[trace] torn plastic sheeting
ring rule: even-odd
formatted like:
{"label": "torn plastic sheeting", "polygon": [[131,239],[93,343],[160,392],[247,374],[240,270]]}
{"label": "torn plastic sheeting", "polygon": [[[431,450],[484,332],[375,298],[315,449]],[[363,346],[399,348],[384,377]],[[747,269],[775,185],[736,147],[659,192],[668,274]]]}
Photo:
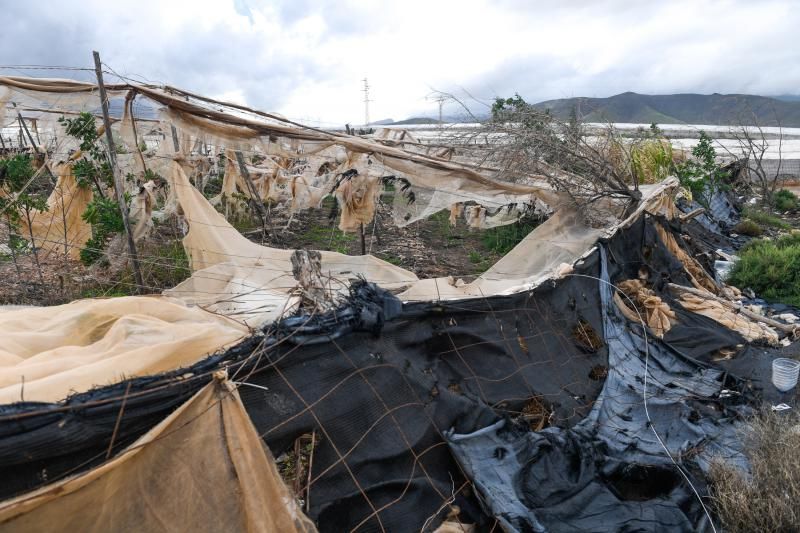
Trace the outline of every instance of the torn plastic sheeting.
{"label": "torn plastic sheeting", "polygon": [[602,479],[606,473],[600,470],[606,460],[599,448],[595,448],[574,432],[555,428],[548,428],[540,432],[526,431],[502,420],[493,425],[468,435],[449,434],[450,444],[459,461],[506,532],[587,531],[629,531],[650,530],[682,532],[692,530],[692,525],[677,503],[688,496],[685,490],[675,486],[673,495],[664,494],[654,500],[626,501],[620,498],[610,484]]}
{"label": "torn plastic sheeting", "polygon": [[[676,475],[665,491],[640,502],[623,501],[610,489],[604,477],[644,466],[669,471],[675,468],[664,447],[673,456],[706,472],[713,456],[722,456],[738,467],[747,469],[747,462],[734,423],[704,405],[703,401],[714,400],[722,387],[723,370],[705,367],[685,358],[656,339],[650,338],[646,346],[640,326],[630,325],[613,304],[605,248],[601,248],[601,275],[600,290],[605,339],[609,349],[609,372],[602,390],[588,416],[572,429],[549,428],[539,433],[525,432],[506,427],[502,422],[468,435],[447,434],[449,445],[480,491],[491,513],[510,531],[612,531],[659,527],[659,531],[684,531],[699,528],[704,519],[698,501],[690,499],[688,489]],[[653,428],[657,430],[663,444],[656,438]],[[643,376],[647,373],[646,392]]]}
{"label": "torn plastic sheeting", "polygon": [[[718,421],[705,418],[692,422],[694,407],[688,399],[700,402],[715,399],[722,387],[725,372],[720,369],[706,366],[684,357],[664,343],[649,336],[646,343],[640,325],[627,322],[614,306],[610,306],[612,288],[609,282],[608,269],[605,248],[601,248],[601,272],[600,293],[605,337],[609,351],[609,376],[591,412],[579,425],[582,430],[599,438],[609,447],[610,455],[645,464],[672,464],[650,426],[656,427],[672,457],[680,457],[696,450],[702,442],[706,446],[694,457],[705,469],[712,453],[722,450],[733,451],[727,458],[742,467],[747,467],[747,459],[739,451],[741,447],[732,421]],[[647,414],[645,410],[645,374],[647,374]]]}

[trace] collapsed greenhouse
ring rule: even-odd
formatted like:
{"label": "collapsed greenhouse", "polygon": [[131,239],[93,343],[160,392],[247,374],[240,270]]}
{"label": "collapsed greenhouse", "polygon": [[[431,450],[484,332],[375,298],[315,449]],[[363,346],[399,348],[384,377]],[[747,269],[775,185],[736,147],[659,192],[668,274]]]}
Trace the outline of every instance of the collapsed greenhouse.
{"label": "collapsed greenhouse", "polygon": [[[491,167],[391,135],[365,138],[308,128],[282,118],[170,88],[126,82],[107,86],[109,98],[124,104],[113,128],[119,165],[127,174],[135,239],[144,238],[153,217],[178,217],[188,227],[183,240],[192,276],[162,294],[79,300],[64,305],[0,310],[4,342],[0,350],[0,531],[151,529],[218,531],[457,531],[712,530],[714,517],[705,503],[709,465],[721,458],[747,471],[739,430],[743,417],[764,402],[792,402],[769,384],[770,361],[794,326],[742,312],[741,295],[718,279],[713,267],[717,251],[734,248],[720,229],[736,214],[729,207],[700,214],[695,205],[676,199],[681,189],[675,178],[641,188],[639,201],[611,197],[603,202],[601,221],[592,220],[538,175],[501,181]],[[272,231],[264,205],[295,211],[318,208],[324,196],[336,196],[342,231],[354,230],[372,221],[377,191],[389,183],[400,189],[391,212],[400,227],[444,210],[475,228],[512,223],[528,210],[545,212],[548,218],[499,261],[470,283],[451,277],[420,279],[412,272],[372,256],[270,248],[247,239],[225,217],[245,204],[264,219],[264,231]],[[0,126],[19,119],[2,113],[13,109],[35,118],[42,137],[39,172],[51,172],[56,181],[47,210],[35,213],[28,225],[41,253],[75,255],[92,235],[80,214],[93,193],[77,184],[73,166],[80,151],[58,118],[98,110],[97,86],[68,80],[0,77]],[[208,160],[220,160],[227,170],[219,197],[206,199],[199,183]],[[298,464],[293,488],[280,476],[274,458],[290,452]],[[143,98],[157,111],[152,118],[136,118],[134,100]],[[155,173],[164,179],[163,201],[155,202],[155,185],[142,179]],[[158,142],[145,143],[145,129]]]}

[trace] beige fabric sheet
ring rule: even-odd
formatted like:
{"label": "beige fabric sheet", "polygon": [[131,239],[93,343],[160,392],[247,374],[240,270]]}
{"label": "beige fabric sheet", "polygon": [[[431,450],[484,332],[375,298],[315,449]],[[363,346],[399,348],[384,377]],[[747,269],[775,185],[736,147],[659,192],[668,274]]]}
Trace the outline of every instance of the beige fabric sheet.
{"label": "beige fabric sheet", "polygon": [[779,336],[777,332],[765,324],[751,320],[745,316],[726,307],[720,302],[684,292],[680,294],[678,300],[682,307],[692,312],[711,318],[727,328],[738,332],[746,339],[751,342],[756,341],[763,341],[774,346],[779,346]]}
{"label": "beige fabric sheet", "polygon": [[[670,330],[673,324],[677,322],[676,314],[654,291],[648,288],[642,280],[632,279],[619,282],[617,286],[628,298],[622,297],[619,292],[615,292],[613,298],[615,303],[626,318],[635,322],[640,322],[644,320],[654,335],[661,339]],[[632,308],[629,299],[633,301],[635,305],[643,309],[642,317],[636,310]]]}
{"label": "beige fabric sheet", "polygon": [[397,297],[407,301],[453,299],[469,297],[480,297],[498,294],[511,294],[532,288],[542,281],[561,271],[564,264],[571,265],[592,249],[598,237],[604,234],[606,230],[587,227],[583,224],[579,212],[563,208],[545,222],[536,228],[514,248],[473,282],[461,285],[448,278],[425,279],[418,282]]}
{"label": "beige fabric sheet", "polygon": [[0,532],[62,532],[103,533],[112,531],[229,532],[315,532],[315,526],[301,511],[280,477],[271,454],[264,446],[230,382],[214,380],[177,410],[115,458],[88,472],[53,484],[0,504]]}
{"label": "beige fabric sheet", "polygon": [[[43,212],[33,211],[30,224],[36,248],[40,250],[40,257],[45,258],[52,254],[63,258],[65,254],[72,259],[79,259],[81,249],[91,236],[91,226],[81,218],[93,195],[89,187],[83,188],[79,187],[73,174],[71,162],[57,166],[58,180],[47,201],[48,210]],[[20,213],[20,218],[23,236],[29,238],[29,225],[24,213]]]}
{"label": "beige fabric sheet", "polygon": [[22,400],[37,401],[59,401],[74,391],[85,391],[93,387],[109,384],[131,377],[153,374],[192,364],[206,355],[235,342],[249,332],[246,327],[230,319],[207,312],[199,308],[190,308],[180,301],[162,296],[79,300],[69,304],[0,312],[0,329],[3,340],[0,350],[0,405]]}
{"label": "beige fabric sheet", "polygon": [[[245,321],[253,326],[279,318],[284,311],[291,310],[295,301],[293,292],[297,285],[291,273],[291,256],[294,251],[265,247],[250,241],[229,224],[189,182],[180,165],[174,164],[172,168],[172,183],[190,229],[183,241],[194,274],[187,280],[165,293]],[[351,280],[361,276],[386,288],[394,289],[404,287],[419,280],[413,273],[369,255],[355,256],[322,251],[322,274],[330,279],[330,290],[340,292],[347,291]]]}

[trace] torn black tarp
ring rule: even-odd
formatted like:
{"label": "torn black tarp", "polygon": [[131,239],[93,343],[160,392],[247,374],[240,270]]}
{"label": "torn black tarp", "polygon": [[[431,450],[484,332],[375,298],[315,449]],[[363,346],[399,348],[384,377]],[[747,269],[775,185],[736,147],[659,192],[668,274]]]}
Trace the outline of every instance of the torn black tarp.
{"label": "torn black tarp", "polygon": [[[588,416],[573,428],[549,428],[537,434],[500,422],[470,434],[447,433],[450,447],[480,491],[491,513],[504,524],[506,531],[674,531],[703,530],[708,520],[698,498],[672,460],[678,461],[691,480],[693,472],[707,471],[711,458],[722,457],[743,468],[748,467],[736,430],[736,406],[724,406],[718,395],[724,384],[725,372],[686,358],[656,338],[647,338],[642,327],[630,324],[611,303],[612,289],[610,285],[605,250],[601,248],[600,304],[603,312],[604,333],[609,355],[609,372],[603,388]],[[696,476],[692,483],[704,490],[702,479]],[[625,495],[639,484],[638,494]]]}
{"label": "torn black tarp", "polygon": [[[647,284],[667,302],[666,283],[691,284],[685,269],[659,239],[654,219],[643,216],[574,266],[574,274],[514,295],[402,304],[387,293],[359,283],[336,313],[293,317],[191,367],[151,377],[137,378],[76,395],[59,404],[20,403],[0,407],[0,496],[8,498],[96,466],[150,429],[209,381],[212,372],[226,368],[260,437],[276,457],[292,451],[303,436],[316,435],[311,472],[300,485],[309,484],[307,513],[323,531],[433,531],[455,505],[462,521],[491,529],[496,517],[516,524],[520,532],[537,528],[598,531],[703,529],[704,511],[658,442],[643,411],[644,330],[622,318],[610,300],[611,288],[597,279],[628,280],[647,270]],[[709,356],[744,341],[716,322],[676,308],[678,321],[662,341],[652,339],[647,360],[649,417],[672,454],[704,495],[703,470],[713,454],[726,454],[740,462],[732,417],[754,396]],[[733,361],[742,368],[761,353],[744,348]],[[503,469],[494,469],[492,461],[499,442],[517,455],[498,453]],[[454,437],[482,430],[481,441]],[[515,494],[516,505],[506,496],[493,498],[490,491],[502,489],[501,495]],[[737,392],[719,399],[722,387]]]}

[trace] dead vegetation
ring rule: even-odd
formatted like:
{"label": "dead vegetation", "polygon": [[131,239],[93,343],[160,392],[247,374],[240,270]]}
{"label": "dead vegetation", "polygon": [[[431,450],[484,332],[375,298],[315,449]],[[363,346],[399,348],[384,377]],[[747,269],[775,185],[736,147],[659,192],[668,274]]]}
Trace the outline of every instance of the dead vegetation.
{"label": "dead vegetation", "polygon": [[521,419],[529,426],[532,431],[539,431],[550,425],[550,418],[552,414],[552,410],[548,408],[546,404],[541,396],[536,395],[530,398],[522,408]]}
{"label": "dead vegetation", "polygon": [[587,353],[595,353],[602,348],[604,344],[601,337],[587,321],[580,319],[572,329],[572,336],[576,345]]}
{"label": "dead vegetation", "polygon": [[742,472],[721,458],[713,461],[710,473],[712,483],[711,490],[716,511],[725,531],[735,533],[796,531],[800,522],[800,468],[800,416],[793,409],[790,413],[765,411],[749,420],[744,436],[746,451],[751,467],[750,474]]}

